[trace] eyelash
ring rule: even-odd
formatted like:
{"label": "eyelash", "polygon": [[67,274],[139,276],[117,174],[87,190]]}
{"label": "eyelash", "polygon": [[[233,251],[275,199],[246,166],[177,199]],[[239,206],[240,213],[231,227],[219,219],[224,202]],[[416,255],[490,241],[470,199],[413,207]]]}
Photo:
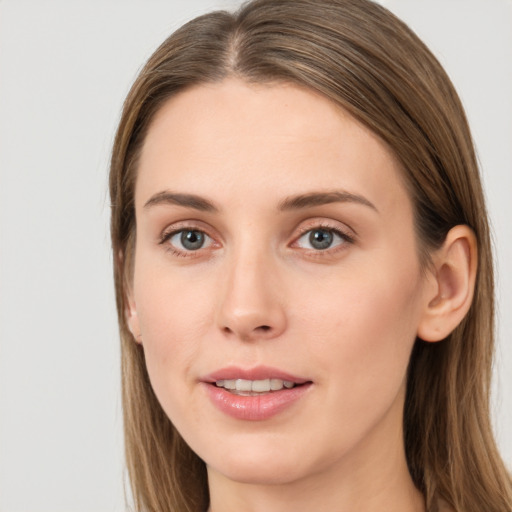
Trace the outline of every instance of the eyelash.
{"label": "eyelash", "polygon": [[[203,229],[190,225],[185,225],[178,227],[174,227],[170,230],[164,231],[162,234],[158,243],[161,245],[163,245],[170,241],[172,237],[180,233],[187,232],[196,232],[201,233],[209,239],[213,241],[213,237],[212,237]],[[185,251],[178,249],[172,245],[173,244],[168,243],[165,250],[174,256],[179,257],[187,258],[199,256],[199,254],[195,254],[201,252],[202,247],[195,251],[191,250]]]}
{"label": "eyelash", "polygon": [[[332,255],[341,250],[345,250],[347,244],[352,245],[356,241],[355,237],[340,229],[324,222],[318,222],[307,225],[301,228],[299,234],[291,244],[292,248],[305,234],[315,231],[325,231],[333,234],[341,239],[342,243],[336,245],[325,249],[300,249],[316,257],[322,257],[326,255]],[[174,227],[170,230],[163,232],[158,243],[163,245],[170,241],[172,237],[180,233],[193,231],[201,233],[212,241],[211,245],[215,245],[214,238],[209,235],[205,230],[193,225],[182,225],[184,226]],[[184,251],[176,248],[172,244],[168,243],[165,251],[170,252],[173,256],[187,258],[195,257],[199,256],[202,252],[203,247],[196,250],[188,250]]]}
{"label": "eyelash", "polygon": [[346,245],[353,245],[356,241],[355,236],[349,235],[346,231],[342,230],[338,227],[334,227],[328,223],[322,222],[317,222],[304,226],[300,230],[300,234],[294,240],[293,244],[297,244],[299,240],[309,233],[316,231],[325,231],[333,234],[339,237],[343,241],[339,244],[325,249],[301,249],[306,251],[311,255],[315,257],[323,257],[327,255],[333,255],[342,250],[346,250]]}

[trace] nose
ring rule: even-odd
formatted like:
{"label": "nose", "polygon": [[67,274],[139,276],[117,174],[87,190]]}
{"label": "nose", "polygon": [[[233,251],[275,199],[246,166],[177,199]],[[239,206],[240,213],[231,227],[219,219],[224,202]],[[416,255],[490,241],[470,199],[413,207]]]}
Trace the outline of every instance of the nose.
{"label": "nose", "polygon": [[245,251],[251,253],[243,255],[240,251],[226,264],[229,268],[221,279],[222,283],[220,298],[218,305],[218,325],[224,335],[230,337],[244,341],[252,341],[276,338],[284,332],[287,322],[280,283],[278,265],[270,255],[256,254],[252,251]]}

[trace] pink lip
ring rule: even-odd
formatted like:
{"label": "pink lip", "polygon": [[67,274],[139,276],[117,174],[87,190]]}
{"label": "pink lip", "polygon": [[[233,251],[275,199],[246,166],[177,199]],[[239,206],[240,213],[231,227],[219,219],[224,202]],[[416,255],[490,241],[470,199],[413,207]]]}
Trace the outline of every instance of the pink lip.
{"label": "pink lip", "polygon": [[[312,386],[312,382],[307,379],[295,376],[274,368],[266,367],[258,367],[251,369],[244,369],[233,367],[228,367],[217,371],[201,379],[204,388],[212,403],[222,412],[236,419],[250,421],[260,421],[272,418],[294,404],[307,393]],[[299,385],[290,389],[284,388],[280,390],[254,396],[246,396],[236,395],[214,384],[218,380],[244,379],[249,380],[261,380],[271,378],[286,380]]]}
{"label": "pink lip", "polygon": [[293,382],[297,384],[303,384],[309,382],[309,379],[296,376],[285,372],[276,368],[264,366],[260,366],[249,369],[247,369],[231,366],[216,371],[203,377],[201,381],[209,383],[214,383],[219,380],[243,379],[248,380],[261,380],[273,378]]}

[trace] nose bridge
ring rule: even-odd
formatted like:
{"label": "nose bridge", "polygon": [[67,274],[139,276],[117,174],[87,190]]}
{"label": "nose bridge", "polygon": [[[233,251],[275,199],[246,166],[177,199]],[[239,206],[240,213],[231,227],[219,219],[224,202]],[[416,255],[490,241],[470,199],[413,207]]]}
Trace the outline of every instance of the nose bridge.
{"label": "nose bridge", "polygon": [[221,279],[223,281],[222,296],[219,302],[219,327],[227,334],[246,340],[276,337],[285,329],[286,321],[278,284],[278,267],[277,256],[268,245],[259,242],[246,236],[234,244],[226,261],[225,274]]}

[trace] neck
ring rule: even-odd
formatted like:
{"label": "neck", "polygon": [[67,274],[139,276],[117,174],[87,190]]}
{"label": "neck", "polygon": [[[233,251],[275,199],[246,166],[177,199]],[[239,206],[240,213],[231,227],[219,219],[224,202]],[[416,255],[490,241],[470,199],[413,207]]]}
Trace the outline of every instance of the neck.
{"label": "neck", "polygon": [[[313,474],[309,474],[300,479],[279,484],[266,485],[235,481],[209,467],[208,474],[211,504],[208,512],[290,512],[309,512],[313,510],[324,510],[332,512],[380,512],[384,510],[392,510],[396,512],[424,512],[424,501],[422,495],[415,487],[408,471],[403,443],[402,426],[402,415],[391,409],[386,418],[341,460],[334,461]],[[402,408],[403,400],[399,399],[394,407]]]}

